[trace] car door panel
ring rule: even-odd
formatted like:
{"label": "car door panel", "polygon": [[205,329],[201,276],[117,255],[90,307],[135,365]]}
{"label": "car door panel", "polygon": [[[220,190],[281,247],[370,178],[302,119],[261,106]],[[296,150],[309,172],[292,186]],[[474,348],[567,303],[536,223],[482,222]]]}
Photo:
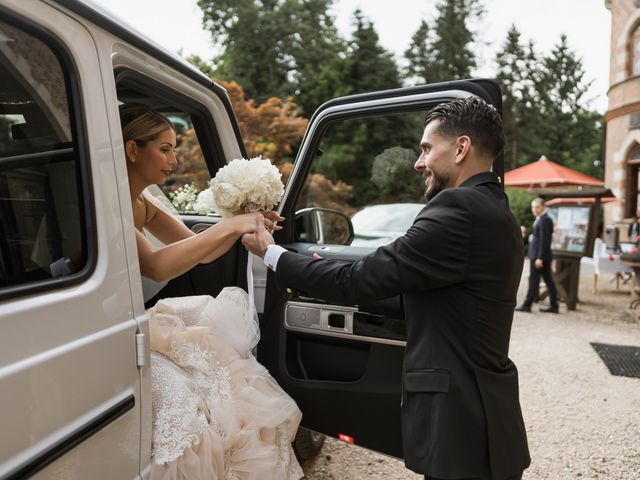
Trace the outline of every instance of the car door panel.
{"label": "car door panel", "polygon": [[[274,273],[268,275],[264,317],[261,326],[263,338],[259,347],[259,358],[283,387],[298,403],[303,413],[302,423],[305,427],[336,437],[345,434],[353,438],[354,443],[397,457],[403,457],[400,426],[401,382],[406,330],[401,296],[383,299],[364,305],[331,305],[321,299],[310,298],[292,285],[281,291],[275,284]],[[348,118],[426,109],[447,100],[476,94],[501,109],[500,92],[496,84],[488,80],[454,82],[352,96],[328,102],[315,113],[304,139],[283,199],[280,212],[285,218],[295,218],[296,206],[312,161],[318,150],[321,138],[330,124]],[[353,262],[372,252],[374,248],[305,243],[297,241],[296,222],[284,223],[284,229],[276,234],[276,242],[288,250],[308,256],[318,254],[324,258]],[[502,177],[502,163],[500,158],[492,168]],[[422,132],[415,131],[416,146]]]}

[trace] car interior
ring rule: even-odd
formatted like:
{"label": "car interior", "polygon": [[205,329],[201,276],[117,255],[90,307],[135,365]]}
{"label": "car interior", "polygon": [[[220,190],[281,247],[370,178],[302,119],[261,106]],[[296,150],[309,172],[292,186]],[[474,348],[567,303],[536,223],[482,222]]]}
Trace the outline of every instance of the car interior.
{"label": "car interior", "polygon": [[[119,102],[127,104],[134,103],[144,104],[168,117],[176,127],[178,135],[177,155],[180,155],[181,144],[180,139],[185,137],[184,127],[192,127],[188,133],[197,141],[202,153],[198,158],[202,163],[199,178],[206,186],[211,172],[214,172],[226,163],[217,133],[211,126],[213,122],[203,108],[177,93],[140,74],[125,70],[116,72],[116,83]],[[151,308],[160,298],[205,294],[215,296],[226,286],[237,286],[246,285],[246,252],[238,243],[227,254],[208,264],[200,264],[184,274],[170,281],[151,298],[145,298],[145,308]],[[180,215],[181,220],[191,229],[196,232],[214,225],[221,217],[213,215],[190,215]],[[171,181],[162,187],[165,197],[171,190]],[[179,169],[173,176],[181,174]]]}

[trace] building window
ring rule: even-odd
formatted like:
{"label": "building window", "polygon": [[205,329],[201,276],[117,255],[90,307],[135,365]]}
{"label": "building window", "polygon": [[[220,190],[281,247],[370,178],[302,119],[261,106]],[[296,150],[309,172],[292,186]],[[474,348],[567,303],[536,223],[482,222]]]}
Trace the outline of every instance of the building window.
{"label": "building window", "polygon": [[627,169],[625,199],[625,218],[636,217],[636,211],[639,205],[638,200],[639,191],[638,186],[639,185],[638,178],[640,171],[640,144],[636,143],[630,150],[626,161]]}
{"label": "building window", "polygon": [[629,49],[629,76],[635,76],[640,75],[640,24],[635,27],[630,38]]}

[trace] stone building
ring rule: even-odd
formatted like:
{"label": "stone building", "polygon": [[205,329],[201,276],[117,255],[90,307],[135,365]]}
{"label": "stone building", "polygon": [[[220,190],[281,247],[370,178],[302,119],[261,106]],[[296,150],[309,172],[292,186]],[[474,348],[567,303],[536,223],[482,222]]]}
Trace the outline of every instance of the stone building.
{"label": "stone building", "polygon": [[[635,212],[640,206],[639,176],[640,172],[640,0],[605,0],[605,6],[612,14],[612,27],[610,65],[610,87],[608,93],[608,109],[605,115],[606,133],[605,166],[605,182],[620,201],[605,205],[605,225],[620,223],[635,216]],[[626,229],[620,229],[623,236]]]}

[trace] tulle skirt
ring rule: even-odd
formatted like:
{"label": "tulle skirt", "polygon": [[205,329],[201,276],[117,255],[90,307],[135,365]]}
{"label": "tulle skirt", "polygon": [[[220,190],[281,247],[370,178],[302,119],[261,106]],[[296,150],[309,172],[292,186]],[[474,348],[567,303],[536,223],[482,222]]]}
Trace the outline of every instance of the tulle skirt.
{"label": "tulle skirt", "polygon": [[225,288],[218,297],[199,296],[162,299],[150,312],[153,430],[151,480],[188,479],[295,480],[303,476],[291,446],[302,415],[296,404],[281,388],[250,352],[260,339],[257,319],[244,291],[237,288]]}

